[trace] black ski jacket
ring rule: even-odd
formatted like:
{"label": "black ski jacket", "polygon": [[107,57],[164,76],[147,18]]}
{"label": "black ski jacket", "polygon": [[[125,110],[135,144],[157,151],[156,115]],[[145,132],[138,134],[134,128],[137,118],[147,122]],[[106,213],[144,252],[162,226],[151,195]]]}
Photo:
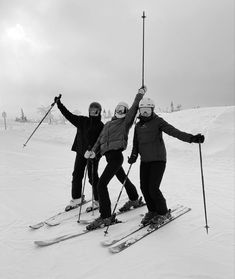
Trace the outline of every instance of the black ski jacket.
{"label": "black ski jacket", "polygon": [[82,155],[89,149],[94,145],[99,135],[102,130],[104,125],[102,121],[101,120],[101,116],[95,117],[89,117],[80,115],[78,116],[73,114],[60,102],[58,102],[57,105],[59,109],[65,118],[72,124],[77,128],[77,132],[71,150],[76,152]]}
{"label": "black ski jacket", "polygon": [[191,143],[191,139],[193,135],[188,133],[183,132],[177,129],[171,125],[162,118],[158,116],[154,113],[152,118],[148,121],[144,122],[139,121],[135,127],[133,143],[132,155],[137,157],[139,153],[142,162],[161,161],[166,161],[167,157],[166,154],[166,150],[162,134],[163,132],[180,140],[186,142]]}

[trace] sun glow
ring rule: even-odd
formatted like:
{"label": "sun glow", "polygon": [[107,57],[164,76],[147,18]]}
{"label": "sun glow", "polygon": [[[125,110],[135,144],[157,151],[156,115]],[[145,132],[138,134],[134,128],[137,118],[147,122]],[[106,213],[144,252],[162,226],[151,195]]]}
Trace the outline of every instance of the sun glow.
{"label": "sun glow", "polygon": [[6,28],[0,39],[4,44],[6,47],[8,51],[12,51],[16,54],[29,53],[40,53],[46,51],[50,48],[46,43],[41,40],[38,40],[35,36],[36,32],[31,32],[33,31],[29,29],[27,33],[25,29],[20,23],[13,25]]}
{"label": "sun glow", "polygon": [[23,27],[21,26],[23,25],[17,24],[15,26],[11,27],[6,30],[6,34],[8,38],[13,40],[20,41],[27,41],[27,37]]}

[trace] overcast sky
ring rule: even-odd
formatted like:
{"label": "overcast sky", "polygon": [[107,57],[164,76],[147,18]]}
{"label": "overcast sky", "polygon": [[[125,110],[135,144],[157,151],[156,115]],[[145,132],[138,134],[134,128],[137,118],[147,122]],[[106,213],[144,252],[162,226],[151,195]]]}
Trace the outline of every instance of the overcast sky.
{"label": "overcast sky", "polygon": [[0,0],[0,113],[5,110],[9,116],[19,116],[22,107],[26,115],[37,114],[37,107],[50,105],[57,94],[62,93],[62,102],[72,111],[77,109],[86,114],[90,101],[100,101],[104,108],[113,110],[118,101],[125,101],[130,104],[142,82],[142,11],[146,12],[145,31],[145,83],[148,89],[147,95],[154,99],[157,108],[170,107],[171,100],[175,105],[181,104],[184,108],[227,105],[234,105],[234,0],[152,0],[148,1],[130,0],[15,0]]}

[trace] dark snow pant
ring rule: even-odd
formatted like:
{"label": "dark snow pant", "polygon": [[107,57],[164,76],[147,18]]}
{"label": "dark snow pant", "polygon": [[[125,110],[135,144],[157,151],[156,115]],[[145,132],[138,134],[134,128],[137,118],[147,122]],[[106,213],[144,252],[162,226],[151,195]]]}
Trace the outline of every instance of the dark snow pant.
{"label": "dark snow pant", "polygon": [[[126,175],[122,167],[123,159],[123,155],[121,150],[113,150],[105,153],[107,164],[99,180],[98,185],[98,191],[100,207],[100,213],[102,218],[106,218],[111,216],[111,203],[108,191],[108,184],[113,177],[116,176],[119,181],[123,184],[125,179],[126,179]],[[130,200],[134,200],[138,199],[138,195],[137,191],[135,187],[127,177],[127,179],[125,185],[125,189]]]}
{"label": "dark snow pant", "polygon": [[75,160],[74,169],[72,175],[72,191],[71,189],[72,198],[75,199],[81,198],[82,191],[83,181],[86,165],[88,166],[88,175],[89,183],[92,185],[94,198],[96,200],[98,200],[98,195],[97,186],[99,178],[98,173],[98,169],[99,159],[97,159],[89,160],[85,159],[83,155],[77,153]]}
{"label": "dark snow pant", "polygon": [[166,164],[166,162],[162,161],[155,161],[151,162],[141,162],[140,165],[140,185],[147,207],[149,211],[156,212],[159,214],[163,214],[167,213],[167,208],[166,201],[162,193],[159,188],[160,188],[161,181],[165,170]]}

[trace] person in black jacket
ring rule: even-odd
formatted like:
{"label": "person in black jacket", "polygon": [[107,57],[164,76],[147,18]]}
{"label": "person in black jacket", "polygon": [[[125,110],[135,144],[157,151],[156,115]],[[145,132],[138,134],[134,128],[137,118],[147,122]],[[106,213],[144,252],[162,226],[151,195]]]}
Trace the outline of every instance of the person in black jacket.
{"label": "person in black jacket", "polygon": [[204,143],[204,136],[200,134],[194,135],[180,131],[168,123],[162,118],[158,116],[154,113],[154,102],[149,98],[143,98],[139,104],[139,121],[135,127],[132,153],[128,160],[129,165],[135,163],[139,153],[140,155],[140,185],[148,210],[141,222],[144,226],[150,223],[157,223],[170,215],[167,206],[166,201],[160,189],[161,182],[166,166],[166,150],[162,134],[163,132],[180,140],[190,143]]}
{"label": "person in black jacket", "polygon": [[85,159],[84,156],[85,152],[91,148],[94,144],[103,128],[104,124],[101,120],[101,113],[102,109],[100,104],[96,102],[91,103],[89,107],[89,117],[80,115],[79,116],[72,114],[61,102],[59,97],[55,97],[55,101],[57,104],[58,108],[66,119],[70,122],[77,128],[77,132],[72,146],[72,151],[76,152],[76,156],[74,165],[74,169],[72,175],[72,186],[71,193],[72,199],[69,204],[65,209],[65,211],[68,211],[79,206],[80,204],[84,202],[84,197],[81,197],[82,187],[82,182],[86,166],[87,164],[88,171],[88,175],[89,181],[93,188],[94,202],[93,207],[99,207],[97,188],[97,184],[99,179],[98,172],[98,166],[100,158],[99,154],[94,159],[90,160]]}

